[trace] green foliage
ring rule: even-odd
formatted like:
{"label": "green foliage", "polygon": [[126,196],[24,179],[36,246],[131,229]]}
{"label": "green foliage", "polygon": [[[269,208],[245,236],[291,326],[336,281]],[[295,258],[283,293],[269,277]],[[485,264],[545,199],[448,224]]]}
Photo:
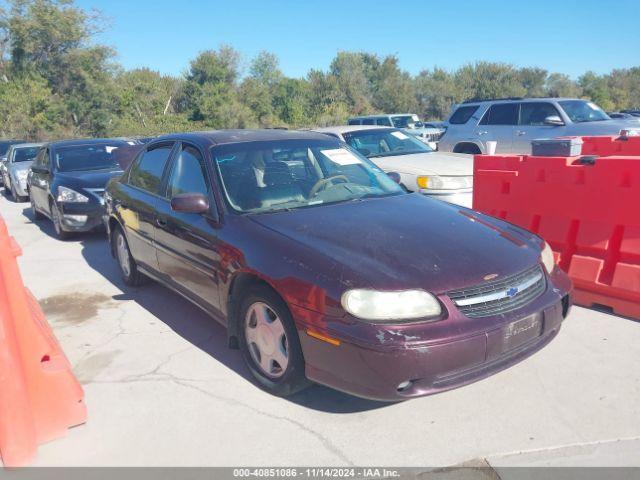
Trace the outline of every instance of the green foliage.
{"label": "green foliage", "polygon": [[191,61],[187,72],[181,77],[164,76],[145,68],[125,71],[114,62],[115,51],[95,43],[95,34],[105,22],[99,15],[89,14],[69,0],[8,0],[6,9],[0,8],[0,136],[35,139],[62,138],[76,136],[143,136],[208,128],[238,128],[287,126],[292,128],[342,124],[352,115],[400,112],[418,113],[427,119],[445,119],[453,104],[472,98],[523,96],[560,96],[589,98],[606,109],[640,108],[640,67],[614,70],[605,76],[587,72],[576,81],[566,75],[535,67],[518,68],[507,64],[482,61],[465,65],[452,72],[437,68],[421,71],[416,77],[403,70],[396,55],[382,57],[368,52],[338,52],[327,71],[313,69],[303,78],[290,78],[284,75],[274,54],[262,51],[249,63],[246,75],[241,71],[241,54],[228,45],[204,51]]}

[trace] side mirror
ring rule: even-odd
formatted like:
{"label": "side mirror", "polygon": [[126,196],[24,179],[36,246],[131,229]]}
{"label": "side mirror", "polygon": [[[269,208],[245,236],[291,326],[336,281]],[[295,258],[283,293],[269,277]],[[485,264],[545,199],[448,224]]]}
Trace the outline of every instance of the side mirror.
{"label": "side mirror", "polygon": [[562,126],[565,124],[564,123],[560,117],[556,115],[551,115],[553,116],[549,116],[544,119],[544,123],[545,125],[554,126]]}
{"label": "side mirror", "polygon": [[198,193],[187,193],[178,195],[172,198],[170,204],[173,211],[185,213],[192,213],[199,214],[206,213],[209,209],[209,202],[207,197]]}
{"label": "side mirror", "polygon": [[42,166],[31,166],[30,168],[33,172],[38,173],[46,174],[50,173],[50,171],[48,167]]}
{"label": "side mirror", "polygon": [[399,173],[395,172],[388,172],[387,175],[390,178],[396,183],[399,184],[401,184],[401,177]]}

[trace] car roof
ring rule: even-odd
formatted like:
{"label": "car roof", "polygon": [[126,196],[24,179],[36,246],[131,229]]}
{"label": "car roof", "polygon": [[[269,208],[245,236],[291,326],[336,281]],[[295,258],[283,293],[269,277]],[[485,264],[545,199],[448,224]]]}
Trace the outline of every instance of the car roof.
{"label": "car roof", "polygon": [[79,146],[109,143],[113,143],[118,142],[125,144],[130,140],[122,138],[86,138],[82,139],[75,139],[65,140],[50,142],[46,144],[48,147],[52,147]]}
{"label": "car roof", "polygon": [[40,143],[24,143],[14,144],[9,148],[16,149],[39,147],[45,144],[42,142],[38,142]]}
{"label": "car roof", "polygon": [[343,134],[355,131],[372,130],[397,130],[397,128],[393,127],[370,125],[345,125],[341,126],[337,126],[318,128],[313,129],[315,132]]}
{"label": "car roof", "polygon": [[567,97],[532,97],[530,98],[514,98],[492,99],[468,100],[459,104],[458,106],[467,106],[485,104],[507,103],[522,102],[531,102],[535,103],[538,102],[561,101],[573,100],[582,101],[587,101],[582,99]]}
{"label": "car roof", "polygon": [[326,140],[326,136],[309,130],[261,129],[230,129],[228,130],[218,130],[171,134],[161,136],[153,140],[153,144],[159,141],[174,140],[190,140],[196,143],[214,145],[262,141],[293,140]]}
{"label": "car roof", "polygon": [[388,114],[378,114],[364,115],[349,117],[351,119],[356,119],[375,118],[387,117],[396,116],[408,116],[417,115],[414,113],[392,113]]}

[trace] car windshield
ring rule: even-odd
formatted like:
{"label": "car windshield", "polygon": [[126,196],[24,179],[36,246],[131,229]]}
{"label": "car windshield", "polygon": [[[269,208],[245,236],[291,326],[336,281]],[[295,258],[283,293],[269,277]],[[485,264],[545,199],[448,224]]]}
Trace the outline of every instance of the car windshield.
{"label": "car windshield", "polygon": [[399,128],[407,128],[411,126],[418,128],[421,128],[423,124],[422,123],[417,115],[403,115],[401,116],[395,116],[391,117],[392,122],[394,127]]}
{"label": "car windshield", "polygon": [[580,123],[597,121],[610,120],[610,117],[598,106],[591,102],[579,100],[567,100],[558,102],[572,122],[576,123]]}
{"label": "car windshield", "polygon": [[396,129],[374,129],[368,130],[355,131],[344,133],[343,136],[348,144],[366,157],[371,158],[433,152],[433,150],[424,143],[417,139],[413,136]]}
{"label": "car windshield", "polygon": [[123,145],[119,143],[106,143],[104,144],[98,144],[80,145],[57,148],[55,152],[55,159],[58,170],[67,172],[76,171],[111,169],[115,167],[119,168],[119,164],[113,154],[114,150]]}
{"label": "car windshield", "polygon": [[218,168],[226,196],[230,204],[235,210],[246,213],[257,213],[308,207],[369,198],[404,194],[403,190],[381,170],[359,154],[337,140],[291,140],[250,142],[216,146],[212,148],[212,155]]}
{"label": "car windshield", "polygon": [[28,147],[15,149],[15,154],[14,152],[13,157],[12,162],[18,162],[30,161],[34,160],[39,150],[39,147]]}

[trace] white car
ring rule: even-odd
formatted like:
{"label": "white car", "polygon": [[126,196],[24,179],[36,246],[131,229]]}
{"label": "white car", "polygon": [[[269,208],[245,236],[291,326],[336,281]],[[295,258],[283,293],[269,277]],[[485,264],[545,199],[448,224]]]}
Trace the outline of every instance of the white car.
{"label": "white car", "polygon": [[436,152],[424,143],[400,129],[383,127],[358,125],[321,128],[314,130],[339,138],[370,159],[385,172],[397,172],[400,176],[402,186],[412,192],[419,192],[447,202],[471,208],[473,183],[473,155]]}

